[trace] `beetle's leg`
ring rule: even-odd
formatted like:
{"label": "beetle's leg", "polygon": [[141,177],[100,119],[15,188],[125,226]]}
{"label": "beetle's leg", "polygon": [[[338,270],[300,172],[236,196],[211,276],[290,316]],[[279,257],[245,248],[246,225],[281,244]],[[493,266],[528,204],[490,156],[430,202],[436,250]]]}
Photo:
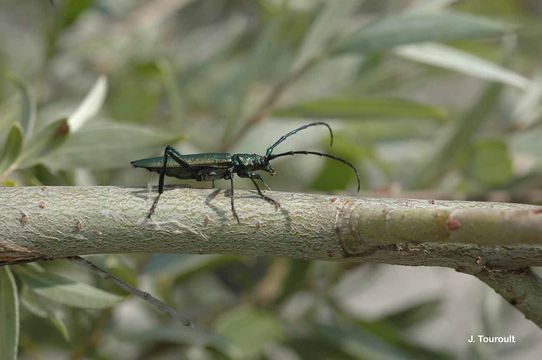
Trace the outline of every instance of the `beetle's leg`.
{"label": "beetle's leg", "polygon": [[154,212],[160,197],[163,192],[165,175],[167,166],[168,159],[170,157],[182,167],[186,169],[191,172],[194,177],[195,172],[192,168],[187,162],[182,159],[182,155],[172,146],[168,145],[165,149],[164,154],[164,159],[162,167],[160,169],[159,176],[158,195],[154,201],[148,213],[147,218],[151,218]]}
{"label": "beetle's leg", "polygon": [[191,173],[191,176],[195,179],[197,175],[196,171],[186,161],[182,159],[182,155],[172,146],[168,145],[165,149],[164,154],[164,160],[162,168],[160,169],[159,188],[159,195],[163,192],[164,181],[168,158],[170,157],[178,164],[183,168]]}
{"label": "beetle's leg", "polygon": [[234,192],[233,173],[230,169],[229,178],[230,176],[231,189],[230,187],[231,206],[232,212],[238,223],[239,225],[240,223],[240,222],[239,218],[235,209],[234,202]]}
{"label": "beetle's leg", "polygon": [[270,203],[274,205],[276,209],[280,208],[280,203],[273,199],[265,195],[261,190],[256,181],[256,179],[260,180],[267,188],[269,188],[263,179],[259,174],[251,172],[247,173],[247,177],[249,177],[253,183],[257,190],[259,195],[265,200]]}

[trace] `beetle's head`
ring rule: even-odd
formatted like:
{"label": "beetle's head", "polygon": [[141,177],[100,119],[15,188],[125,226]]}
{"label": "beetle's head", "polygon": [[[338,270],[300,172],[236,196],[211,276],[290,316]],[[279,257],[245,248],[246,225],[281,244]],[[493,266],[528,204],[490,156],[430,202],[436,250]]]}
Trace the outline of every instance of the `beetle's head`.
{"label": "beetle's head", "polygon": [[259,156],[258,154],[258,160],[257,158],[258,164],[259,171],[260,170],[265,171],[269,173],[270,173],[271,176],[274,176],[276,173],[275,169],[270,165],[268,157],[264,156]]}
{"label": "beetle's head", "polygon": [[268,163],[270,162],[267,162],[266,166],[263,170],[269,173],[270,173],[271,176],[274,176],[276,173],[275,169]]}

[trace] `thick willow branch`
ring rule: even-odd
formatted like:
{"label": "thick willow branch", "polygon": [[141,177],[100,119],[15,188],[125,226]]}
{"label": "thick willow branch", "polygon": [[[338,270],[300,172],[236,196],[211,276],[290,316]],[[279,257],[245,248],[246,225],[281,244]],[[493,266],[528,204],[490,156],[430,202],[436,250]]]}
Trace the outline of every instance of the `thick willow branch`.
{"label": "thick willow branch", "polygon": [[0,264],[60,258],[86,254],[140,252],[221,253],[266,256],[281,256],[306,259],[365,261],[405,265],[444,266],[475,275],[495,289],[529,318],[542,327],[542,288],[538,279],[527,268],[531,266],[542,266],[542,208],[528,205],[501,203],[367,198],[348,196],[315,195],[273,192],[266,193],[281,203],[278,209],[260,198],[252,191],[235,191],[235,201],[241,224],[237,224],[231,213],[229,194],[223,190],[173,189],[164,192],[151,220],[145,218],[156,194],[145,189],[108,187],[24,187],[0,189]]}

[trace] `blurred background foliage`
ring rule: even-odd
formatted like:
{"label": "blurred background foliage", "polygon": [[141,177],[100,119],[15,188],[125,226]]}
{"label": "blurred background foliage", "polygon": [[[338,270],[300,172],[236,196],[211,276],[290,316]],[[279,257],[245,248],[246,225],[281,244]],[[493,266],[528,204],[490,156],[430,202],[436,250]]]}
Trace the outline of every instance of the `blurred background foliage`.
{"label": "blurred background foliage", "polygon": [[[156,185],[156,177],[128,167],[131,160],[159,155],[166,144],[174,144],[182,153],[226,151],[263,153],[266,147],[288,130],[319,118],[329,122],[337,133],[333,149],[327,148],[327,132],[311,128],[280,147],[284,149],[320,149],[348,159],[361,169],[363,190],[369,194],[437,198],[542,202],[542,65],[542,3],[536,0],[455,1],[451,0],[343,0],[339,1],[273,0],[148,0],[75,0],[29,1],[3,0],[0,4],[0,177],[3,186],[46,185]],[[457,348],[446,346],[418,329],[443,317],[443,296],[423,297],[376,315],[358,312],[350,303],[368,288],[380,266],[225,256],[221,255],[97,255],[93,260],[133,285],[146,288],[194,320],[197,329],[183,328],[137,299],[130,299],[110,282],[103,281],[65,261],[3,268],[0,272],[2,354],[13,353],[18,338],[21,358],[167,359],[256,358],[282,359],[447,358],[471,356],[493,358],[529,348],[528,341],[508,347],[471,345],[461,338]],[[280,175],[267,180],[272,189],[288,191],[354,192],[355,182],[350,170],[338,163],[310,157],[296,157],[274,163]],[[501,300],[490,296],[477,309],[476,328],[464,326],[463,339],[476,332],[503,335],[511,307],[486,305]],[[250,183],[236,178],[236,186],[250,188]],[[387,284],[400,294],[400,284]],[[190,183],[197,188],[208,184]]]}

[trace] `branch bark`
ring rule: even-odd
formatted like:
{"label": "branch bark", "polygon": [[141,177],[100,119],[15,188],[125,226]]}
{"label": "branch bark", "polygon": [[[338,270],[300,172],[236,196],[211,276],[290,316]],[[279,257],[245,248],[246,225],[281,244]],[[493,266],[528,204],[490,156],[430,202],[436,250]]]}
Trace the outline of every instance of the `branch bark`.
{"label": "branch bark", "polygon": [[24,187],[0,189],[0,265],[99,253],[156,252],[171,252],[200,254],[225,253],[258,256],[278,256],[317,260],[372,262],[417,266],[445,266],[476,276],[493,288],[540,327],[542,327],[542,281],[530,270],[529,266],[542,266],[542,208],[538,206],[504,203],[366,198],[351,196],[316,195],[276,192],[266,193],[281,203],[279,210],[259,198],[254,191],[235,191],[235,205],[242,224],[237,224],[231,213],[229,193],[222,190],[204,189],[168,189],[161,197],[152,219],[145,218],[156,194],[142,188],[96,187]]}

